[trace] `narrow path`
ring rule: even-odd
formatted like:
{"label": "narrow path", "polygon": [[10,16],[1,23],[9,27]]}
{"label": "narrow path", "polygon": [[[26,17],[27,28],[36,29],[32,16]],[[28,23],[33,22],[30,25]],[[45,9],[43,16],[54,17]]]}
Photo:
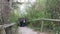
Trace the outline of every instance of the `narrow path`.
{"label": "narrow path", "polygon": [[33,29],[26,27],[19,27],[18,30],[18,34],[36,34],[38,33],[33,30]]}
{"label": "narrow path", "polygon": [[18,27],[18,34],[53,34],[53,33],[41,32],[34,31],[34,30],[28,27]]}

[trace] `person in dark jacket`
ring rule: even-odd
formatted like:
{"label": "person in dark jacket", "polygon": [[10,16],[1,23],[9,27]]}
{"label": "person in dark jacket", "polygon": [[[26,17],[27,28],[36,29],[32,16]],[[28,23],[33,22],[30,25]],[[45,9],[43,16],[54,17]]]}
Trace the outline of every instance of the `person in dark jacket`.
{"label": "person in dark jacket", "polygon": [[20,27],[24,27],[26,25],[25,22],[26,24],[26,19],[25,18],[21,18],[20,21]]}

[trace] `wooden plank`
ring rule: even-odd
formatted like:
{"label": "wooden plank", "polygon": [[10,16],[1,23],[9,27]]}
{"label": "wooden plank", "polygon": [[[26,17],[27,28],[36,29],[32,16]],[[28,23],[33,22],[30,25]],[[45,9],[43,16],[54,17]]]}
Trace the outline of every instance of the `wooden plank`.
{"label": "wooden plank", "polygon": [[60,21],[60,19],[51,19],[42,18],[38,19],[33,19],[28,21],[28,22],[33,21],[43,20],[46,21],[44,20],[49,21]]}
{"label": "wooden plank", "polygon": [[8,24],[0,25],[0,29],[9,27],[15,25],[15,23],[10,23],[12,24]]}
{"label": "wooden plank", "polygon": [[15,23],[10,23],[12,24],[5,24],[3,25],[4,27],[5,28],[15,25]]}

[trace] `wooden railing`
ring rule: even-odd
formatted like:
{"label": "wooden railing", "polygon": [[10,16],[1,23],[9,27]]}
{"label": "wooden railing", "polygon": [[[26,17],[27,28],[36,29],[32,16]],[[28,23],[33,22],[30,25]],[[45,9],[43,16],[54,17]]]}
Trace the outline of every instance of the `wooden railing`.
{"label": "wooden railing", "polygon": [[[14,23],[10,23],[12,24],[8,24],[0,25],[0,34],[14,34],[12,30],[11,31],[12,27],[16,24]],[[34,21],[41,20],[42,21],[41,26],[41,33],[43,31],[44,23],[44,21],[55,21],[60,22],[60,19],[45,19],[41,18],[43,19],[33,19],[28,21],[31,22],[29,21]],[[7,29],[7,33],[6,30],[5,29]]]}
{"label": "wooden railing", "polygon": [[52,19],[44,18],[41,18],[37,19],[33,19],[28,21],[36,21],[41,20],[52,21],[60,21],[60,19]]}
{"label": "wooden railing", "polygon": [[41,18],[39,19],[33,19],[28,21],[28,22],[35,21],[41,21],[42,22],[41,25],[41,30],[40,30],[42,33],[44,25],[44,21],[50,21],[54,22],[52,21],[56,22],[60,22],[60,19],[51,19]]}
{"label": "wooden railing", "polygon": [[[12,24],[8,24],[0,25],[0,34],[14,34],[12,30],[11,31],[12,27],[16,24],[14,23],[10,23]],[[7,29],[7,32],[4,30]]]}

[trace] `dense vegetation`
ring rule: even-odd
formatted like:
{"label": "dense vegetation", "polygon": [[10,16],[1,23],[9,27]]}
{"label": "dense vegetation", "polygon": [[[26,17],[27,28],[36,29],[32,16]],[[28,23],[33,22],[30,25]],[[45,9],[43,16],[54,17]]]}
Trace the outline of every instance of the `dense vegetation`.
{"label": "dense vegetation", "polygon": [[[32,7],[30,7],[26,8],[26,10],[27,14],[25,16],[23,13],[23,17],[20,13],[19,15],[19,8],[14,8],[14,9],[11,14],[10,19],[11,22],[14,22],[18,20],[18,18],[26,17],[27,19],[32,20],[32,19],[45,18],[56,19],[60,19],[60,1],[58,0],[37,0],[36,4],[35,2],[33,6],[32,4]],[[59,22],[54,22],[48,21],[44,21],[44,28],[46,28],[47,30],[47,28],[55,31],[56,30],[57,32],[57,29],[56,29],[59,24],[60,26]],[[29,25],[27,26],[35,27],[39,30],[41,27],[41,21],[32,21],[27,23],[30,23],[26,25]],[[59,27],[58,30],[60,31]],[[14,6],[15,7],[18,5]],[[38,25],[37,26],[37,24],[38,24]]]}

